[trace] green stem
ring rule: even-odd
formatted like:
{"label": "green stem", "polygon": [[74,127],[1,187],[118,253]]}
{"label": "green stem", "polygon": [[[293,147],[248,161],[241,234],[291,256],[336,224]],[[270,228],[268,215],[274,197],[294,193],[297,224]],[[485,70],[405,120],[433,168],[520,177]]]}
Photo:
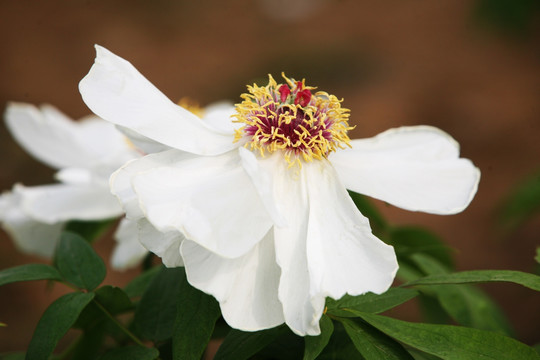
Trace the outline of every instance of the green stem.
{"label": "green stem", "polygon": [[140,339],[139,339],[121,323],[111,314],[109,313],[105,307],[96,300],[94,299],[93,301],[104,314],[114,323],[130,338],[136,343],[141,346],[145,347],[145,346]]}

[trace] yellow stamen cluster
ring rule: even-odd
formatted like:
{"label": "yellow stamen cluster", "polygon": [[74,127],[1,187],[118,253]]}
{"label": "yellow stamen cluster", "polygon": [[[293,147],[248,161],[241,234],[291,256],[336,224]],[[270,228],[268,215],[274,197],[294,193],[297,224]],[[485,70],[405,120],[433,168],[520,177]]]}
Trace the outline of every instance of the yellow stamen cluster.
{"label": "yellow stamen cluster", "polygon": [[330,152],[350,146],[350,141],[347,132],[353,128],[348,126],[349,110],[341,107],[341,101],[334,96],[320,91],[312,95],[310,91],[316,88],[305,86],[304,81],[296,82],[281,74],[288,84],[277,84],[270,74],[268,86],[259,87],[255,84],[247,87],[249,92],[241,95],[243,101],[235,106],[237,111],[235,122],[246,124],[235,132],[235,141],[246,139],[246,147],[258,152],[264,157],[266,153],[271,154],[277,151],[282,151],[289,166],[297,165],[302,167],[302,160],[309,162],[315,159],[320,160],[327,157]]}

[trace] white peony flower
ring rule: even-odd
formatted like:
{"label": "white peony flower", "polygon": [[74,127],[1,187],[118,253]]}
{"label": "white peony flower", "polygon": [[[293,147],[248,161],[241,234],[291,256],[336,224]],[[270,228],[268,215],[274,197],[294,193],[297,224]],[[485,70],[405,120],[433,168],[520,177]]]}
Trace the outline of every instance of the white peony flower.
{"label": "white peony flower", "polygon": [[[423,126],[392,129],[370,139],[348,140],[348,112],[335,97],[288,79],[284,84],[277,84],[271,77],[267,87],[249,87],[233,119],[223,116],[207,123],[166,98],[129,63],[97,45],[97,57],[90,73],[80,82],[80,92],[89,108],[103,118],[171,148],[130,162],[111,176],[112,191],[119,197],[129,217],[147,224],[149,231],[142,243],[171,264],[182,254],[189,283],[218,299],[224,318],[232,327],[247,331],[254,331],[276,326],[284,322],[298,335],[317,335],[326,297],[339,298],[345,294],[382,293],[392,284],[398,266],[393,249],[372,235],[368,219],[357,210],[346,189],[372,196],[408,210],[445,214],[457,213],[467,206],[476,193],[480,172],[469,160],[459,158],[459,145],[447,134],[435,128]],[[162,236],[153,237],[156,228]]]}
{"label": "white peony flower", "polygon": [[[39,108],[29,104],[19,103],[9,103],[5,113],[6,125],[19,144],[29,153],[37,159],[50,166],[60,170],[55,174],[59,183],[28,187],[16,184],[11,192],[6,192],[0,196],[0,222],[13,239],[16,246],[24,252],[46,257],[51,257],[65,225],[69,220],[105,220],[123,215],[123,211],[116,198],[109,193],[108,178],[112,172],[129,160],[141,156],[130,144],[126,137],[111,124],[95,116],[89,116],[76,123],[55,108],[49,105],[44,105]],[[138,264],[147,252],[132,234],[137,232],[137,224],[123,218],[115,237],[118,243],[112,257],[113,268],[124,269]]]}

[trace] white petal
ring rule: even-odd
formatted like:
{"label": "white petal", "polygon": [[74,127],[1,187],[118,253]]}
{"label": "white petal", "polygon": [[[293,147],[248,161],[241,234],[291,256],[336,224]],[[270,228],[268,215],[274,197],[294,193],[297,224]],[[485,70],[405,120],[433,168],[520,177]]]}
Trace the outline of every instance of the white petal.
{"label": "white petal", "polygon": [[177,231],[161,232],[151,225],[147,220],[143,218],[137,221],[138,229],[138,236],[139,240],[147,249],[161,258],[163,263],[167,267],[176,267],[183,266],[184,263],[180,254],[180,247],[185,238],[182,234]]}
{"label": "white petal", "polygon": [[118,199],[121,203],[126,213],[126,217],[130,219],[139,219],[145,217],[139,205],[139,201],[132,187],[132,179],[136,174],[145,172],[145,171],[163,166],[172,166],[179,161],[191,158],[195,155],[174,149],[162,152],[148,155],[144,157],[130,161],[124,165],[111,175],[110,180],[110,185],[111,191]]}
{"label": "white petal", "polygon": [[320,335],[319,320],[323,312],[325,300],[324,296],[311,296],[310,291],[310,276],[308,269],[306,246],[306,239],[308,228],[309,213],[308,190],[306,184],[305,171],[295,171],[295,169],[288,169],[284,161],[280,166],[276,166],[274,172],[275,177],[274,182],[276,197],[281,213],[288,219],[288,227],[275,227],[274,232],[276,252],[276,260],[281,269],[281,275],[279,285],[279,298],[283,306],[284,314],[287,325],[298,335]]}
{"label": "white petal", "polygon": [[65,223],[61,222],[52,224],[46,224],[35,220],[28,216],[23,210],[21,206],[21,197],[18,191],[20,187],[16,185],[13,192],[5,193],[0,196],[0,223],[13,240],[16,247],[22,252],[49,258],[53,255],[56,245],[60,239],[60,235]]}
{"label": "white petal", "polygon": [[280,270],[275,261],[274,254],[274,248],[270,231],[265,238],[246,254],[238,258],[230,259],[221,257],[188,240],[183,243],[181,251],[184,258],[188,281],[195,287],[214,296],[219,302],[224,318],[231,327],[245,331],[256,331],[276,326],[284,322],[282,305],[277,298]]}
{"label": "white petal", "polygon": [[142,135],[171,147],[201,155],[213,155],[223,153],[234,148],[232,133],[224,134],[209,127],[195,115],[172,102],[155,87],[128,62],[102,47],[96,45],[97,54],[95,62],[87,76],[80,81],[79,88],[83,99],[89,108],[99,116],[115,124],[126,127]]}
{"label": "white petal", "polygon": [[180,231],[189,239],[225,257],[237,257],[246,253],[262,238],[273,224],[249,177],[243,169],[237,151],[233,151],[223,155],[212,157],[198,157],[178,162],[172,167],[159,167],[135,175],[131,181],[145,215],[158,230],[164,232],[175,230]]}
{"label": "white petal", "polygon": [[5,116],[6,125],[17,142],[29,153],[37,159],[55,168],[77,166],[82,163],[90,161],[90,155],[77,141],[75,137],[75,123],[71,121],[57,110],[49,106],[45,106],[41,110],[30,104],[18,103],[9,103],[6,109]]}
{"label": "white petal", "polygon": [[450,214],[457,213],[465,209],[475,195],[480,177],[480,171],[467,159],[459,158],[459,147],[456,141],[439,129],[426,126],[416,126],[388,130],[373,138],[351,141],[352,149],[341,150],[331,155],[330,159],[346,188],[382,200],[399,207],[413,211],[421,211],[438,214]]}
{"label": "white petal", "polygon": [[115,247],[112,254],[111,263],[112,267],[117,270],[125,270],[134,267],[141,263],[141,262],[148,253],[147,249],[141,245],[138,239],[138,226],[136,221],[132,221],[124,218],[121,221],[115,233],[116,246]]}
{"label": "white petal", "polygon": [[234,130],[239,128],[244,124],[233,122],[234,118],[231,117],[237,112],[233,104],[226,102],[220,102],[218,103],[211,104],[204,108],[204,113],[202,117],[203,122],[209,125],[215,129],[220,131],[224,133],[234,133]]}
{"label": "white petal", "polygon": [[347,293],[353,295],[358,295],[368,292],[379,294],[387,290],[393,282],[398,266],[393,247],[387,245],[372,234],[368,219],[359,213],[352,200],[339,180],[332,166],[326,160],[303,165],[306,173],[309,197],[309,222],[307,234],[307,255],[310,280],[310,292],[312,296],[330,296],[337,300]]}
{"label": "white petal", "polygon": [[283,158],[281,154],[277,153],[267,159],[258,160],[254,153],[242,147],[238,149],[242,165],[244,169],[249,176],[259,195],[266,209],[276,225],[279,226],[286,226],[287,222],[279,211],[276,206],[272,172],[275,167],[277,162],[283,161]]}
{"label": "white petal", "polygon": [[120,126],[116,125],[117,129],[124,134],[137,150],[139,150],[143,155],[165,151],[171,149],[170,147],[162,144],[147,137],[143,136],[132,130],[125,127]]}
{"label": "white petal", "polygon": [[24,188],[23,197],[23,210],[34,219],[51,224],[63,221],[74,220],[97,220],[106,219],[118,216],[122,214],[122,209],[115,197],[110,194],[108,187],[102,186],[60,184],[48,185]]}

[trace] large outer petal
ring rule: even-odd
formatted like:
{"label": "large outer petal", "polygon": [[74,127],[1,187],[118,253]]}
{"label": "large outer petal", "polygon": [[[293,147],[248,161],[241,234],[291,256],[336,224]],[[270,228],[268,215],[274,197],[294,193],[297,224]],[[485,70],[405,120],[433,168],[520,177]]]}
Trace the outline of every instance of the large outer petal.
{"label": "large outer petal", "polygon": [[[308,269],[308,263],[306,246],[309,218],[309,198],[305,171],[299,171],[293,168],[289,169],[284,161],[274,163],[274,184],[276,200],[280,211],[288,221],[288,226],[282,227],[274,227],[274,233],[276,253],[276,260],[281,269],[281,276],[279,284],[279,298],[283,306],[285,320],[288,326],[298,335],[316,335],[320,334],[319,321],[324,309],[325,296],[312,296],[310,289],[310,275]],[[270,163],[271,159],[261,161],[263,167]]]}
{"label": "large outer petal", "polygon": [[372,234],[368,219],[359,212],[344,187],[340,182],[332,166],[326,160],[305,165],[309,197],[309,221],[307,233],[307,254],[310,282],[310,292],[312,296],[329,296],[338,299],[347,293],[353,295],[357,295],[369,292],[380,294],[388,289],[392,283],[398,268],[397,260],[393,248],[380,240]]}
{"label": "large outer petal", "polygon": [[28,187],[21,190],[22,204],[24,211],[30,216],[36,220],[51,224],[63,221],[74,220],[98,220],[116,217],[122,214],[122,209],[115,197],[111,195],[106,185],[92,184],[75,185],[67,184],[55,184],[32,187]]}
{"label": "large outer petal", "polygon": [[444,132],[436,128],[427,126],[416,126],[391,129],[373,138],[356,140],[351,141],[352,149],[341,150],[331,155],[330,159],[346,188],[382,200],[399,207],[413,211],[421,211],[438,214],[450,214],[457,213],[465,209],[475,195],[480,177],[480,171],[467,159],[459,158],[459,146],[456,141]]}
{"label": "large outer petal", "polygon": [[223,155],[210,157],[197,157],[178,162],[172,166],[157,167],[135,175],[132,179],[132,184],[146,218],[160,231],[164,232],[178,230],[188,238],[224,257],[238,257],[250,250],[267,232],[273,223],[250,179],[240,164],[240,158],[236,150]]}
{"label": "large outer petal", "polygon": [[33,219],[24,212],[22,208],[22,199],[19,191],[23,189],[19,185],[15,185],[13,191],[4,193],[0,197],[0,222],[5,230],[12,238],[16,247],[23,252],[49,258],[53,255],[56,245],[60,238],[60,235],[65,223],[63,222],[48,224]]}
{"label": "large outer petal", "polygon": [[121,270],[125,270],[133,267],[139,264],[144,258],[148,254],[148,250],[142,246],[138,239],[138,227],[137,222],[124,218],[121,221],[115,233],[116,244],[111,257],[111,264],[114,269]]}
{"label": "large outer petal", "polygon": [[142,135],[171,147],[201,155],[214,155],[223,153],[239,146],[233,143],[232,133],[221,132],[205,124],[200,118],[172,102],[142,75],[128,62],[102,47],[96,45],[97,54],[95,62],[87,76],[80,81],[79,88],[84,101],[91,110],[101,117],[115,124],[126,127]]}
{"label": "large outer petal", "polygon": [[284,322],[282,305],[277,298],[280,270],[275,261],[272,237],[271,231],[256,246],[247,253],[239,258],[229,259],[221,257],[188,240],[183,243],[181,251],[184,258],[188,281],[195,287],[212,295],[219,301],[223,316],[230,326],[245,331],[255,331],[273,327]]}

